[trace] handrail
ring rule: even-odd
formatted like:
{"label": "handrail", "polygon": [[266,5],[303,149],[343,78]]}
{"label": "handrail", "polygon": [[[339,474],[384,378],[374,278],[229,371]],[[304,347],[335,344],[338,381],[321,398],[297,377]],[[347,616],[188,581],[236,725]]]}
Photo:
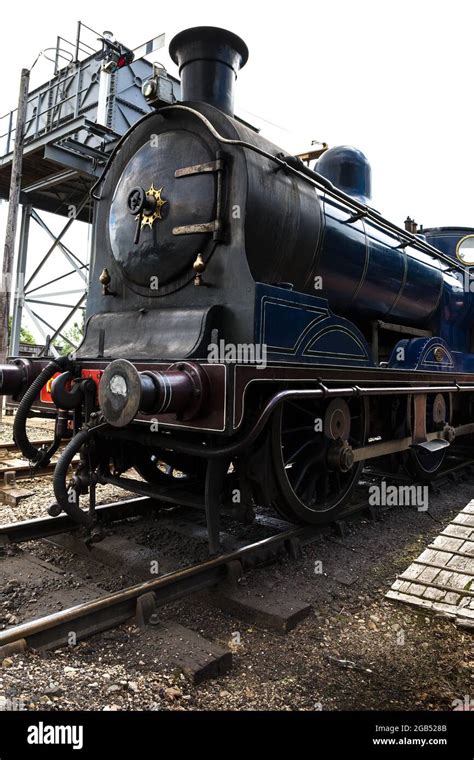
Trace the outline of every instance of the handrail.
{"label": "handrail", "polygon": [[[65,116],[60,117],[58,121],[53,122],[48,128],[46,125],[35,131],[31,134],[26,134],[32,123],[39,120],[50,112],[60,108],[70,100],[76,100],[85,92],[90,88],[85,87],[80,90],[41,111],[35,113],[26,120],[25,127],[25,141],[29,141],[40,133],[43,134],[54,131],[60,120],[72,115],[72,113]],[[0,122],[3,118],[10,117],[9,128],[5,133],[0,134],[0,141],[7,138],[7,149],[4,153],[0,153],[1,158],[6,156],[12,151],[11,144],[14,139],[14,134],[16,131],[16,124],[13,126],[13,115],[18,109],[14,109],[0,118]],[[89,110],[98,104],[96,100],[87,105],[87,110]],[[47,97],[49,90],[45,90],[41,92]],[[59,82],[53,86],[59,86]],[[30,102],[34,102],[33,98]]]}

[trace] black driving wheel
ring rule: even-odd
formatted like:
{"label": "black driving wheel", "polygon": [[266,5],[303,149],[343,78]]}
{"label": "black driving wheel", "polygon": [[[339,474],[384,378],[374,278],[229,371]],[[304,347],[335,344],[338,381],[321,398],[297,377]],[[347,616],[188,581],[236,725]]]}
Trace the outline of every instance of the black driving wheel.
{"label": "black driving wheel", "polygon": [[318,523],[333,520],[339,515],[358,482],[362,468],[362,463],[351,463],[351,449],[364,445],[366,439],[367,419],[367,406],[363,399],[339,399],[328,402],[317,400],[285,402],[274,415],[270,438],[275,482],[273,505],[282,516],[294,522]]}

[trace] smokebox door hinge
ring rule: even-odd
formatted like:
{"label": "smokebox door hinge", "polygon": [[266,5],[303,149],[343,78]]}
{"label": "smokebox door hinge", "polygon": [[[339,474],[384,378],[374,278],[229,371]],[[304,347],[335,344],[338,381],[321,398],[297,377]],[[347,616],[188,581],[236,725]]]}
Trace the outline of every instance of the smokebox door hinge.
{"label": "smokebox door hinge", "polygon": [[199,174],[216,172],[217,176],[216,205],[216,219],[210,222],[199,223],[174,227],[172,231],[173,235],[181,235],[201,233],[212,233],[214,241],[222,241],[224,237],[224,226],[222,217],[223,213],[223,182],[225,167],[225,161],[223,151],[216,151],[216,160],[211,162],[203,163],[181,168],[175,171],[175,178],[180,178]]}
{"label": "smokebox door hinge", "polygon": [[218,160],[211,162],[199,164],[194,165],[175,170],[175,177],[178,178],[187,176],[192,175],[205,173],[210,172],[216,172],[224,170],[224,163],[223,159],[218,159]]}

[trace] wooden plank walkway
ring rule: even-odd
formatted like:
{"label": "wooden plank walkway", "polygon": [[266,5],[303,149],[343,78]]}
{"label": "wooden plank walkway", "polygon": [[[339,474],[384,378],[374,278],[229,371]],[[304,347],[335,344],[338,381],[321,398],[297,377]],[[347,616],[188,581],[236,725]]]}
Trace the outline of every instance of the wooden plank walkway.
{"label": "wooden plank walkway", "polygon": [[458,625],[474,630],[474,500],[472,500],[405,571],[398,577],[386,595],[388,599],[409,604],[428,612],[442,614],[454,619]]}

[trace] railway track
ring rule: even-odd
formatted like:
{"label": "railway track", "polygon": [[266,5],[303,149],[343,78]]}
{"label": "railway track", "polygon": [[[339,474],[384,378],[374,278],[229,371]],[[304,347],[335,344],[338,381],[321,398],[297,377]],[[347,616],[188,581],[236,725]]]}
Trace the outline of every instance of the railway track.
{"label": "railway track", "polygon": [[[34,475],[51,475],[54,471],[55,463],[62,450],[67,442],[61,445],[50,464],[39,469],[33,470],[30,462],[24,458],[21,452],[14,443],[6,442],[0,443],[0,481],[5,480],[5,475],[13,474],[15,479],[25,479],[30,478]],[[44,438],[32,441],[32,444],[38,448],[42,446],[50,447],[52,440]]]}
{"label": "railway track", "polygon": [[228,578],[231,573],[235,579],[236,563],[240,564],[239,573],[276,557],[284,551],[294,552],[314,537],[315,529],[293,528],[257,542],[239,548],[235,550],[148,581],[130,586],[122,590],[38,619],[30,621],[0,632],[0,653],[6,645],[12,644],[34,648],[56,646],[67,643],[72,628],[79,639],[121,624],[137,616],[139,605],[148,604],[148,618],[160,607],[202,590],[215,586]]}
{"label": "railway track", "polygon": [[[132,585],[113,593],[103,595],[81,604],[10,627],[0,632],[0,658],[10,652],[27,647],[33,649],[54,647],[67,643],[72,629],[78,640],[111,628],[138,617],[150,618],[160,607],[202,590],[229,584],[236,589],[240,578],[248,571],[283,556],[300,557],[304,546],[334,529],[332,525],[316,526],[290,526],[277,518],[262,516],[256,518],[261,529],[272,534],[251,543],[245,543],[237,537],[226,537],[234,546],[220,555],[164,574],[150,580]],[[55,536],[75,536],[76,527],[67,515],[37,518],[0,526],[0,549],[39,539],[50,539]],[[152,498],[140,497],[97,507],[104,525],[160,511],[160,506]],[[184,512],[190,536],[204,533],[202,525],[195,521],[196,511],[184,508]],[[347,519],[359,514],[366,502],[349,506],[343,517]],[[176,516],[168,517],[164,516],[158,524],[172,530],[176,522]],[[297,605],[290,610],[290,627],[301,615],[302,611]],[[84,545],[83,540],[73,538],[74,549],[80,552]],[[284,629],[288,622],[280,623]]]}
{"label": "railway track", "polygon": [[[227,548],[220,554],[127,586],[117,591],[101,594],[81,603],[13,625],[0,632],[0,659],[11,652],[26,648],[43,649],[60,646],[67,643],[73,630],[77,641],[133,620],[145,625],[157,617],[159,608],[206,589],[226,590],[231,596],[238,596],[239,581],[248,571],[271,562],[283,556],[299,558],[304,547],[322,536],[333,534],[335,528],[343,534],[348,521],[359,518],[368,509],[367,494],[367,483],[379,482],[384,479],[403,484],[404,479],[392,474],[372,470],[365,473],[364,481],[365,497],[360,489],[355,500],[334,524],[318,526],[291,526],[278,519],[257,514],[258,527],[268,534],[256,540],[247,541],[235,536],[228,537]],[[86,547],[75,525],[66,514],[55,517],[42,517],[0,526],[0,552],[30,541],[58,539],[59,545],[79,555],[90,552],[93,559],[108,562],[107,553],[95,547]],[[182,515],[189,536],[200,536],[204,529],[196,517],[197,511],[187,507],[170,510],[149,497],[137,497],[116,502],[97,507],[103,525],[110,526],[134,518],[159,517],[158,527],[182,532],[183,526],[176,517]],[[474,475],[474,461],[460,462],[455,460],[430,484],[433,490],[441,489],[448,483],[456,482]],[[304,616],[304,611],[296,606],[289,615],[292,625]],[[375,520],[381,508],[369,510]]]}
{"label": "railway track", "polygon": [[[10,544],[18,544],[33,540],[37,540],[75,530],[77,526],[68,515],[62,514],[56,517],[47,516],[0,525],[0,548]],[[156,508],[156,503],[153,499],[145,497],[138,497],[123,501],[113,502],[109,504],[96,506],[96,510],[101,520],[105,524],[147,513]]]}
{"label": "railway track", "polygon": [[[12,442],[0,442],[0,460],[6,456],[12,454],[19,454],[20,452],[17,446]],[[52,439],[37,439],[31,442],[35,446],[49,445],[52,443]]]}

